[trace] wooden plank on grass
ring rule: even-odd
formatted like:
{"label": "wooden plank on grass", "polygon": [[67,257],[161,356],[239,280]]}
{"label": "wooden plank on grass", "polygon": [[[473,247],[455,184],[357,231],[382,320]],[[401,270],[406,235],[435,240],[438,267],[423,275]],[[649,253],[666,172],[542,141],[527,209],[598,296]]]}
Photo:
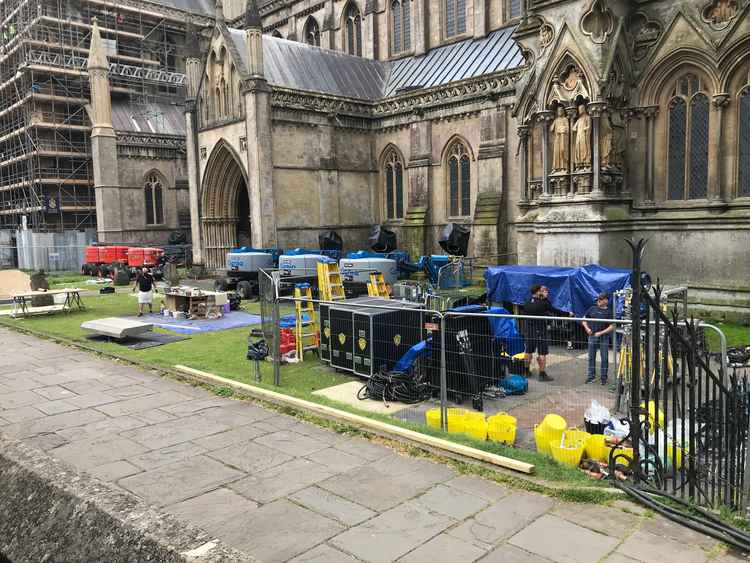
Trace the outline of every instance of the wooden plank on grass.
{"label": "wooden plank on grass", "polygon": [[207,372],[176,364],[174,369],[199,378],[209,383],[219,384],[248,392],[252,396],[291,406],[313,412],[362,427],[376,430],[405,438],[412,441],[492,464],[501,467],[527,474],[532,474],[535,469],[534,465],[445,440],[400,427],[330,407],[239,382]]}

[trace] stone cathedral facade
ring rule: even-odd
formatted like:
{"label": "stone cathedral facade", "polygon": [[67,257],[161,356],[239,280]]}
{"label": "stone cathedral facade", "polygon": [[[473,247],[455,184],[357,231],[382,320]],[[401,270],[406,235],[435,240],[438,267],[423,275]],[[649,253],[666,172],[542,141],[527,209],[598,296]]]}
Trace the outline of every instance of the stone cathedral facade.
{"label": "stone cathedral facade", "polygon": [[436,252],[439,232],[449,222],[471,226],[470,254],[487,263],[513,262],[548,265],[600,264],[623,267],[630,262],[624,237],[649,237],[646,267],[669,284],[687,284],[700,302],[718,307],[750,304],[750,20],[749,0],[257,0],[217,3],[211,28],[188,30],[186,115],[188,178],[195,259],[209,268],[221,268],[225,250],[242,243],[263,247],[315,246],[320,230],[336,228],[350,249],[364,246],[370,226],[380,222],[397,231],[401,245],[414,255]]}

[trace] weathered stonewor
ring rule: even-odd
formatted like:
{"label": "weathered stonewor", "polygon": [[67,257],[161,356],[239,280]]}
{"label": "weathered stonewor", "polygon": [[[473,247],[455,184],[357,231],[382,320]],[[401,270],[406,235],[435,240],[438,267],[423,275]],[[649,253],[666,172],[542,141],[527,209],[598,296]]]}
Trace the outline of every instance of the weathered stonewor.
{"label": "weathered stonewor", "polygon": [[112,563],[140,561],[156,561],[165,563],[193,561],[201,553],[200,561],[210,563],[256,561],[251,557],[238,551],[225,547],[202,531],[179,522],[175,518],[161,513],[135,497],[71,468],[39,451],[28,447],[21,443],[0,437],[0,515],[0,561],[9,560],[15,563],[46,561],[67,563],[95,561]]}

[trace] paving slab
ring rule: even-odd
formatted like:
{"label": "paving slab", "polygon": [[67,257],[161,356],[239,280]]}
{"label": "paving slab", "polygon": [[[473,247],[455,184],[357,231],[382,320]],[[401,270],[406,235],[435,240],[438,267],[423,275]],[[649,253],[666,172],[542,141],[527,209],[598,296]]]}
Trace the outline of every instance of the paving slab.
{"label": "paving slab", "polygon": [[481,548],[490,549],[501,541],[515,534],[533,521],[553,508],[555,502],[548,497],[531,493],[514,491],[471,518],[450,531],[450,535],[471,543]]}
{"label": "paving slab", "polygon": [[48,386],[34,389],[34,392],[44,398],[50,401],[74,397],[76,394],[69,390],[60,386]]}
{"label": "paving slab", "polygon": [[227,431],[215,434],[202,438],[194,439],[193,442],[201,446],[207,451],[214,451],[222,449],[235,444],[247,442],[265,434],[263,430],[258,428],[253,422]]}
{"label": "paving slab", "polygon": [[135,456],[148,451],[145,447],[133,441],[123,437],[112,437],[106,436],[87,440],[77,441],[57,448],[54,453],[54,457],[68,462],[80,468],[86,469],[107,463]]}
{"label": "paving slab", "polygon": [[151,425],[123,433],[124,436],[144,445],[150,450],[163,448],[228,430],[229,426],[205,419],[196,415],[185,417]]}
{"label": "paving slab", "polygon": [[[543,515],[538,519],[511,538],[508,543],[525,550],[559,563],[596,563],[612,551],[619,544],[619,539],[595,532],[553,515]],[[539,540],[544,537],[544,541]]]}
{"label": "paving slab", "polygon": [[416,498],[414,502],[423,506],[429,510],[451,517],[457,520],[463,520],[473,515],[488,506],[489,502],[470,494],[465,493],[457,489],[438,484],[422,495]]}
{"label": "paving slab", "polygon": [[576,524],[613,537],[624,538],[638,528],[642,519],[634,514],[629,514],[617,509],[598,505],[582,504],[560,504],[553,509],[552,514]]}
{"label": "paving slab", "polygon": [[224,522],[235,519],[258,507],[257,503],[253,502],[230,490],[222,487],[214,490],[166,507],[165,511],[177,517],[200,527],[213,534],[217,534],[223,530]]}
{"label": "paving slab", "polygon": [[273,563],[286,561],[325,541],[343,530],[343,526],[332,520],[285,500],[281,499],[241,515],[226,523],[223,531],[218,536],[229,544],[249,554],[266,563]]}
{"label": "paving slab", "polygon": [[91,409],[83,409],[72,412],[49,416],[42,418],[29,421],[14,423],[3,427],[2,432],[9,437],[20,439],[26,438],[41,434],[54,432],[68,428],[83,426],[101,421],[107,418],[106,415]]}
{"label": "paving slab", "polygon": [[326,448],[314,452],[304,457],[317,463],[324,465],[336,473],[342,473],[357,467],[360,467],[370,462],[366,460],[344,452],[335,448]]}
{"label": "paving slab", "polygon": [[157,424],[177,419],[176,416],[156,408],[134,413],[131,415],[139,419],[145,424]]}
{"label": "paving slab", "polygon": [[641,528],[652,534],[672,539],[684,545],[691,545],[699,547],[707,551],[715,549],[719,544],[719,542],[707,536],[671,521],[659,515],[655,515]]}
{"label": "paving slab", "polygon": [[45,413],[31,406],[24,407],[20,407],[12,409],[0,410],[0,416],[9,423],[31,420],[46,417]]}
{"label": "paving slab", "polygon": [[297,492],[289,496],[289,499],[329,518],[332,518],[348,526],[354,526],[377,515],[377,513],[366,508],[318,487],[313,486]]}
{"label": "paving slab", "polygon": [[290,494],[326,479],[333,474],[326,467],[305,459],[299,458],[262,471],[230,484],[229,487],[246,497],[262,503],[267,503]]}
{"label": "paving slab", "polygon": [[[614,553],[604,559],[604,563],[639,563],[637,560],[630,558],[618,553]],[[715,559],[717,560],[713,560],[713,563],[722,563],[720,559]],[[730,563],[728,562],[722,562],[725,563]]]}
{"label": "paving slab", "polygon": [[47,434],[41,434],[24,440],[24,443],[32,447],[45,451],[49,451],[69,443],[64,438],[54,433],[49,433]]}
{"label": "paving slab", "polygon": [[32,405],[43,402],[42,398],[34,392],[30,390],[25,390],[23,391],[16,391],[0,395],[0,409],[12,409],[25,406]]}
{"label": "paving slab", "polygon": [[191,442],[183,443],[152,451],[130,458],[128,461],[143,470],[152,470],[175,462],[184,460],[205,453],[205,449]]}
{"label": "paving slab", "polygon": [[357,559],[334,548],[328,545],[320,545],[290,560],[290,563],[358,563]]}
{"label": "paving slab", "polygon": [[[112,388],[110,388],[108,392],[110,395],[119,399],[128,399],[156,394],[156,391],[149,387],[129,381],[128,385]],[[69,383],[66,387],[72,387]]]}
{"label": "paving slab", "polygon": [[104,417],[104,419],[87,425],[58,430],[57,433],[70,441],[78,441],[92,439],[108,435],[113,436],[125,431],[144,426],[144,423],[132,416],[122,416],[114,418]]}
{"label": "paving slab", "polygon": [[241,477],[242,473],[204,456],[199,456],[178,462],[120,480],[119,485],[150,502],[162,506],[176,503],[216,488]]}
{"label": "paving slab", "polygon": [[142,471],[141,469],[130,463],[123,460],[112,462],[90,468],[86,471],[91,474],[107,482],[115,482],[122,478],[136,474]]}
{"label": "paving slab", "polygon": [[668,538],[660,537],[642,530],[639,530],[626,539],[617,549],[618,553],[639,561],[649,562],[666,561],[678,561],[682,563],[703,563],[708,561],[707,553],[701,550]]}
{"label": "paving slab", "polygon": [[376,563],[387,563],[397,559],[443,531],[456,522],[446,516],[433,513],[414,503],[404,503],[337,536],[330,541],[332,545],[365,561]]}
{"label": "paving slab", "polygon": [[201,411],[194,416],[225,425],[229,427],[234,427],[246,425],[257,421],[257,414],[252,407],[246,410],[244,403],[228,400],[228,404],[224,406],[211,408]]}
{"label": "paving slab", "polygon": [[0,378],[0,384],[2,384],[4,388],[14,391],[23,391],[38,388],[45,385],[36,379],[31,377],[25,372],[21,373],[18,377],[9,377],[9,372],[2,368],[0,368],[0,373],[4,374]]}
{"label": "paving slab", "polygon": [[281,451],[293,456],[305,456],[329,447],[329,444],[321,440],[286,430],[264,435],[256,439],[255,442]]}
{"label": "paving slab", "polygon": [[511,492],[508,488],[502,485],[477,476],[469,475],[461,475],[451,480],[446,482],[445,485],[459,490],[465,493],[473,495],[491,502],[497,501],[506,496]]}
{"label": "paving slab", "polygon": [[66,400],[56,400],[54,401],[45,401],[37,404],[34,406],[46,415],[51,415],[74,411],[80,408]]}
{"label": "paving slab", "polygon": [[549,563],[549,560],[528,552],[509,544],[504,544],[477,561],[480,563]]}
{"label": "paving slab", "polygon": [[288,462],[295,458],[282,452],[259,444],[253,441],[247,441],[242,443],[234,444],[220,450],[210,452],[208,455],[213,458],[248,473],[258,473],[269,468]]}
{"label": "paving slab", "polygon": [[159,410],[161,410],[179,417],[184,416],[210,408],[218,406],[223,406],[226,404],[226,400],[219,397],[207,398],[203,397],[164,407]]}
{"label": "paving slab", "polygon": [[401,563],[436,563],[442,561],[447,561],[465,563],[469,563],[476,560],[485,555],[485,551],[473,545],[443,533],[418,547],[398,560]]}
{"label": "paving slab", "polygon": [[66,401],[80,408],[86,408],[93,407],[110,403],[120,401],[121,399],[103,391],[95,390],[79,395],[74,395],[67,399]]}
{"label": "paving slab", "polygon": [[173,391],[165,391],[146,396],[129,399],[114,403],[104,405],[97,407],[99,411],[113,417],[131,414],[177,403],[187,400],[189,396]]}
{"label": "paving slab", "polygon": [[370,461],[374,461],[393,454],[393,450],[383,445],[370,442],[355,436],[351,436],[348,440],[338,443],[335,447],[345,452]]}

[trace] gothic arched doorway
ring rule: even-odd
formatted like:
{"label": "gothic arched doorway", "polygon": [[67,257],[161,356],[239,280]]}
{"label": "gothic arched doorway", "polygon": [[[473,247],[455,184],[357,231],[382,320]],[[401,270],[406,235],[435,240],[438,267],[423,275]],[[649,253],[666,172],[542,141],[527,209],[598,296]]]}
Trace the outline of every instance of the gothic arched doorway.
{"label": "gothic arched doorway", "polygon": [[232,248],[243,245],[249,245],[251,238],[250,208],[246,177],[242,165],[233,150],[225,142],[220,142],[213,151],[208,162],[202,185],[202,232],[205,266],[209,269],[223,269],[225,265],[225,255]]}

